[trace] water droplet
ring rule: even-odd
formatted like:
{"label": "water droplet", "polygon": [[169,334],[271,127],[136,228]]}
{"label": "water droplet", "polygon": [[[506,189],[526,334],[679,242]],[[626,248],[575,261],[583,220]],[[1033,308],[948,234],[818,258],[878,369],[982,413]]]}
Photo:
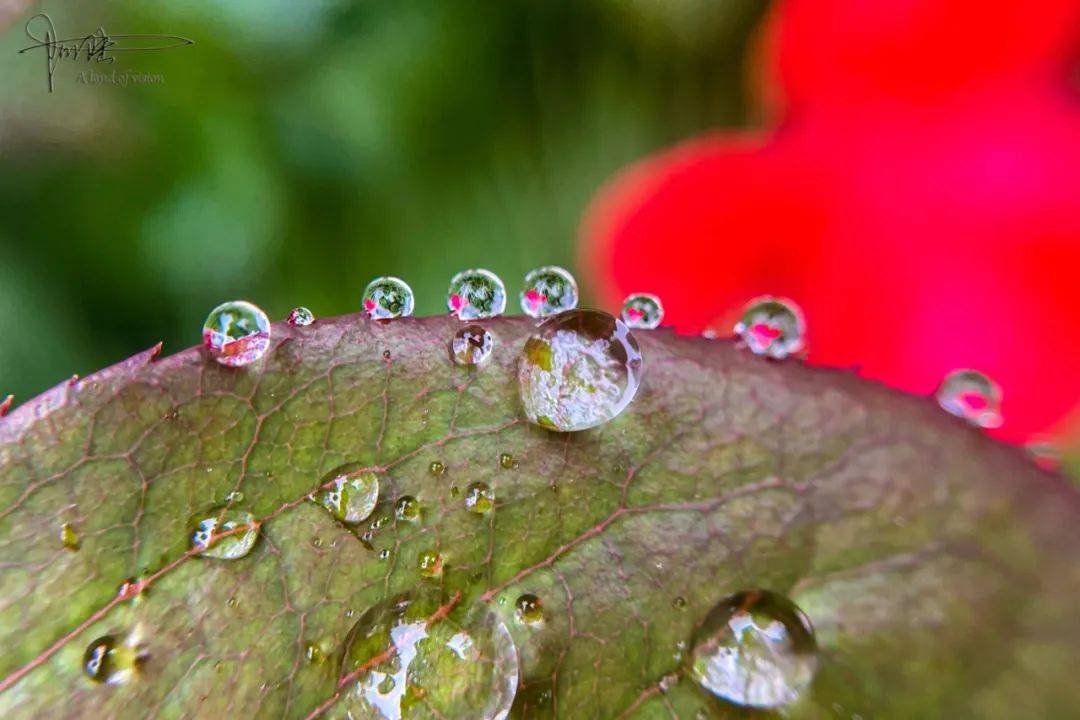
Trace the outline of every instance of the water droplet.
{"label": "water droplet", "polygon": [[327,510],[337,520],[346,524],[356,524],[368,518],[376,508],[379,492],[379,478],[374,472],[363,472],[356,474],[337,474],[329,485],[323,483],[324,487],[314,495],[312,499]]}
{"label": "water droplet", "polygon": [[524,288],[519,295],[522,311],[533,318],[543,318],[576,308],[578,301],[578,290],[576,282],[572,275],[563,268],[555,266],[546,266],[530,271],[524,278]]}
{"label": "water droplet", "polygon": [[413,292],[409,285],[397,277],[384,276],[375,279],[369,283],[364,292],[362,299],[362,308],[373,320],[386,320],[394,318],[410,316],[413,312],[414,298]]}
{"label": "water droplet", "polygon": [[312,546],[317,549],[321,549],[324,545],[324,541],[321,537],[316,535],[312,537],[311,542]]}
{"label": "water droplet", "polygon": [[62,523],[60,531],[60,539],[62,544],[66,549],[74,552],[80,549],[81,543],[79,536],[70,523]]}
{"label": "water droplet", "polygon": [[464,502],[467,509],[473,513],[482,514],[489,512],[494,505],[494,494],[490,487],[485,483],[481,482],[475,482],[468,486],[466,490]]}
{"label": "water droplet", "polygon": [[685,598],[681,596],[676,596],[672,601],[672,606],[676,609],[685,609],[687,606],[687,602]]}
{"label": "water droplet", "polygon": [[449,311],[461,320],[467,321],[500,316],[506,309],[506,293],[504,284],[498,276],[486,269],[470,269],[458,273],[451,280],[448,292],[447,303]]}
{"label": "water droplet", "polygon": [[504,469],[512,469],[517,466],[514,458],[511,454],[507,453],[501,453],[499,457],[499,462],[500,466]]}
{"label": "water droplet", "polygon": [[1025,450],[1039,468],[1052,471],[1060,469],[1062,461],[1061,453],[1058,447],[1051,442],[1044,440],[1037,440],[1025,445]]}
{"label": "water droplet", "polygon": [[325,656],[320,646],[314,643],[306,643],[304,651],[305,660],[310,664],[320,664],[324,661]]}
{"label": "water droplet", "polygon": [[805,323],[801,309],[791,300],[769,296],[761,296],[750,301],[734,328],[734,332],[741,337],[752,352],[776,359],[782,359],[801,350],[805,340]]}
{"label": "water droplet", "polygon": [[419,717],[472,718],[487,720],[502,720],[508,716],[517,688],[519,671],[517,653],[507,628],[487,606],[478,604],[459,621],[454,613],[444,617],[438,616],[439,606],[437,594],[412,596],[400,596],[376,605],[361,616],[347,636],[340,674],[344,676],[365,667],[344,698],[345,708],[351,718],[400,720]]}
{"label": "water droplet", "polygon": [[433,550],[419,552],[417,564],[419,571],[422,576],[431,578],[441,576],[443,571],[443,561],[441,555]]}
{"label": "water droplet", "polygon": [[201,556],[219,559],[237,559],[245,556],[250,552],[258,537],[259,529],[251,512],[220,506],[212,509],[194,518],[192,522],[193,530],[190,536],[191,547]]}
{"label": "water droplet", "polygon": [[229,504],[237,504],[243,501],[245,496],[243,492],[239,491],[232,491],[227,493],[225,497],[225,502]]}
{"label": "water droplet", "polygon": [[621,312],[621,318],[626,325],[633,329],[656,329],[662,321],[664,313],[660,299],[656,295],[645,293],[638,293],[628,296],[624,301]]}
{"label": "water droplet", "polygon": [[642,367],[642,358],[636,340],[625,324],[608,314],[590,310],[578,310],[561,314],[542,323],[525,343],[518,373],[520,395],[528,419],[541,426],[558,431],[575,431],[595,427],[615,417],[628,406],[638,389]]}
{"label": "water droplet", "polygon": [[234,301],[221,304],[212,310],[205,322],[203,329],[203,342],[212,357],[220,364],[231,367],[239,367],[249,365],[257,361],[264,355],[270,344],[270,325],[267,315],[259,308],[251,303],[243,301]]}
{"label": "water droplet", "polygon": [[300,305],[292,310],[287,317],[287,322],[292,325],[297,326],[307,326],[312,324],[315,319],[314,315],[311,310]]}
{"label": "water droplet", "polygon": [[228,598],[226,605],[230,608],[235,608],[239,605],[239,601],[236,596],[232,596]]}
{"label": "water droplet", "polygon": [[519,596],[515,603],[515,616],[519,622],[528,625],[538,625],[542,623],[544,619],[544,613],[542,604],[539,598],[533,594],[524,594]]}
{"label": "water droplet", "polygon": [[434,476],[440,476],[445,473],[445,468],[444,464],[440,461],[432,461],[429,465],[428,469],[430,473]]}
{"label": "water droplet", "polygon": [[451,485],[449,489],[451,497],[457,497],[460,492],[459,488],[455,485]]}
{"label": "water droplet", "polygon": [[456,331],[450,343],[451,356],[458,365],[478,365],[487,359],[491,354],[494,342],[492,334],[479,325],[470,325]]}
{"label": "water droplet", "polygon": [[696,635],[691,657],[691,674],[699,684],[714,694],[739,705],[762,708],[776,708],[794,702],[810,684],[817,667],[816,643],[810,623],[803,612],[788,599],[767,591],[755,590],[736,594],[722,601],[709,614]]}
{"label": "water droplet", "polygon": [[389,549],[385,548],[379,552],[379,558],[382,560],[386,560],[390,558],[391,553]]}
{"label": "water droplet", "polygon": [[977,370],[964,369],[954,371],[948,374],[937,391],[936,396],[941,407],[950,413],[966,420],[972,424],[984,428],[995,428],[1000,426],[1003,420],[1000,409],[1002,393],[1000,388],[993,380]]}
{"label": "water droplet", "polygon": [[399,498],[395,506],[395,515],[400,520],[414,522],[420,520],[421,514],[421,507],[419,502],[416,498],[406,495]]}
{"label": "water droplet", "polygon": [[114,635],[105,635],[89,644],[83,656],[83,672],[93,681],[97,683],[119,684],[130,680],[136,673],[142,658],[136,648]]}

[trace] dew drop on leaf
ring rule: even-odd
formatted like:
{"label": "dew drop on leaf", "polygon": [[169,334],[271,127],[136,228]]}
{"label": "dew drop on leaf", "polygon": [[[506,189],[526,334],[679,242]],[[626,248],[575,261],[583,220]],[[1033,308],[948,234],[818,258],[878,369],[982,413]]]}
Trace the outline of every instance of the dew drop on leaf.
{"label": "dew drop on leaf", "polygon": [[456,331],[451,341],[450,346],[451,355],[455,363],[466,366],[478,365],[485,361],[491,354],[494,342],[492,334],[484,328],[478,325],[470,325]]}
{"label": "dew drop on leaf", "polygon": [[380,486],[378,476],[372,472],[363,472],[355,474],[343,473],[335,474],[332,480],[322,483],[322,488],[311,499],[324,508],[337,520],[346,524],[357,524],[370,516],[377,505]]}
{"label": "dew drop on leaf", "polygon": [[287,317],[287,321],[290,325],[297,326],[309,326],[314,322],[315,318],[311,310],[302,306],[298,306],[291,311]]}
{"label": "dew drop on leaf", "polygon": [[723,600],[710,612],[696,634],[690,656],[690,674],[700,685],[717,696],[738,705],[761,708],[778,708],[794,702],[810,685],[817,667],[817,650],[813,630],[805,614],[787,598],[764,590],[753,590],[738,593]]}
{"label": "dew drop on leaf", "polygon": [[419,501],[414,497],[406,495],[399,498],[395,506],[395,515],[398,520],[413,522],[419,521],[421,517],[421,507]]}
{"label": "dew drop on leaf", "polygon": [[81,543],[79,536],[70,523],[62,523],[60,531],[60,539],[62,544],[66,549],[74,552],[80,549]]}
{"label": "dew drop on leaf", "polygon": [[504,469],[512,469],[516,466],[516,462],[513,456],[509,453],[501,453],[499,457],[499,464]]}
{"label": "dew drop on leaf", "polygon": [[417,563],[418,570],[422,576],[431,578],[441,576],[443,571],[443,561],[441,555],[437,552],[433,550],[427,550],[419,553]]}
{"label": "dew drop on leaf", "polygon": [[515,616],[520,623],[527,625],[538,625],[542,623],[544,619],[544,612],[542,604],[538,596],[531,594],[522,594],[515,602]]}
{"label": "dew drop on leaf", "polygon": [[362,299],[362,308],[373,320],[385,320],[413,315],[414,297],[411,287],[400,278],[388,276],[383,276],[372,280],[365,289]]}
{"label": "dew drop on leaf", "polygon": [[542,323],[524,345],[518,371],[519,389],[525,413],[530,421],[543,427],[559,431],[578,431],[598,426],[614,418],[628,406],[638,390],[642,368],[642,357],[636,340],[625,324],[606,313],[590,310],[577,310],[561,314]]}
{"label": "dew drop on leaf", "polygon": [[205,321],[203,329],[203,342],[210,355],[220,364],[231,367],[247,366],[257,361],[264,355],[270,344],[270,323],[265,312],[253,304],[245,301],[230,301],[222,304],[213,309]]}
{"label": "dew drop on leaf", "polygon": [[801,309],[790,299],[761,296],[750,301],[745,308],[741,317],[734,327],[734,331],[753,353],[777,359],[782,359],[801,350],[805,341],[805,323]]}
{"label": "dew drop on leaf", "polygon": [[578,289],[575,279],[567,270],[556,266],[545,266],[531,271],[526,274],[520,296],[520,302],[523,313],[535,318],[543,318],[576,308],[578,301]]}
{"label": "dew drop on leaf", "polygon": [[447,296],[447,308],[461,320],[468,321],[499,316],[505,311],[507,299],[504,283],[496,274],[484,269],[469,269],[456,274],[451,280]]}
{"label": "dew drop on leaf", "polygon": [[425,718],[474,718],[486,720],[502,720],[508,716],[518,685],[518,656],[508,630],[499,618],[486,606],[479,604],[466,613],[454,612],[445,617],[436,617],[439,609],[438,595],[432,593],[392,598],[369,609],[357,621],[346,638],[340,674],[345,677],[363,667],[342,701],[351,720]]}
{"label": "dew drop on leaf", "polygon": [[440,461],[432,461],[429,465],[428,469],[431,475],[436,476],[441,476],[445,471],[445,465]]}
{"label": "dew drop on leaf", "polygon": [[490,511],[494,505],[494,494],[490,487],[485,483],[481,482],[475,482],[468,486],[466,490],[464,501],[466,509],[477,514],[484,514]]}
{"label": "dew drop on leaf", "polygon": [[249,512],[223,506],[219,506],[193,518],[190,539],[191,546],[200,556],[228,560],[242,558],[248,554],[258,538],[259,530],[253,515]]}
{"label": "dew drop on leaf", "polygon": [[310,664],[321,664],[325,658],[324,654],[321,648],[317,643],[305,643],[304,654],[306,662]]}
{"label": "dew drop on leaf", "polygon": [[998,384],[979,371],[968,369],[962,369],[949,373],[938,388],[936,395],[939,404],[946,411],[963,419],[976,426],[984,428],[996,428],[1002,424],[1001,405],[1002,392]]}
{"label": "dew drop on leaf", "polygon": [[115,635],[105,635],[91,642],[84,652],[82,669],[85,675],[95,683],[119,684],[127,681],[135,676],[141,659],[136,648],[128,644],[121,638]]}
{"label": "dew drop on leaf", "polygon": [[626,325],[633,329],[656,329],[662,321],[664,313],[660,299],[656,295],[645,293],[637,293],[629,296],[624,300],[621,312],[621,318]]}

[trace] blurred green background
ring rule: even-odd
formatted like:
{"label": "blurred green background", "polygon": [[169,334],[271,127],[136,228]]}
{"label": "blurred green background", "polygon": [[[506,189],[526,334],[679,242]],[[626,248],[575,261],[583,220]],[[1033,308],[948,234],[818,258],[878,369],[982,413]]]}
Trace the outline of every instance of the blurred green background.
{"label": "blurred green background", "polygon": [[[707,128],[747,123],[743,68],[747,45],[767,6],[759,0],[491,0],[487,2],[212,0],[144,0],[138,3],[39,2],[7,21],[0,42],[4,70],[0,99],[0,395],[14,393],[18,403],[75,373],[84,375],[162,340],[167,354],[198,342],[205,314],[221,300],[244,298],[259,304],[276,320],[301,303],[320,316],[355,312],[367,280],[382,274],[400,274],[417,292],[417,314],[445,312],[445,289],[452,273],[470,266],[487,267],[503,277],[515,302],[523,273],[541,263],[574,266],[577,225],[595,190],[618,169],[648,153]],[[169,33],[193,39],[194,46],[164,52],[123,54],[113,66],[64,61],[56,67],[54,93],[47,93],[44,51],[17,54],[29,44],[24,23],[34,12],[48,12],[61,38],[84,36],[101,25],[110,33]],[[162,84],[116,86],[78,83],[79,72],[114,70],[162,74]],[[579,276],[585,302],[589,300],[590,279]]]}

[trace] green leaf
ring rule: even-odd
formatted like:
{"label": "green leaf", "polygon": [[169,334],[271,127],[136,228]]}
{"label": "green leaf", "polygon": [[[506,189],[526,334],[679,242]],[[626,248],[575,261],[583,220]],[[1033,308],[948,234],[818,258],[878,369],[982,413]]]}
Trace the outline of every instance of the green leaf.
{"label": "green leaf", "polygon": [[[485,605],[505,623],[519,656],[521,679],[511,717],[753,717],[767,714],[726,704],[700,689],[687,673],[687,644],[716,603],[743,589],[764,588],[789,596],[815,626],[820,658],[812,689],[784,714],[794,718],[1067,718],[1080,706],[1080,613],[1080,498],[1071,486],[920,398],[903,396],[845,373],[761,360],[728,343],[640,330],[643,384],[626,412],[598,429],[562,435],[526,423],[519,406],[515,365],[534,323],[521,317],[483,322],[496,337],[492,358],[478,369],[454,366],[446,347],[459,322],[443,317],[375,323],[346,316],[298,328],[276,323],[268,357],[248,369],[221,368],[197,348],[158,360],[155,348],[88,378],[62,385],[0,419],[0,717],[307,717],[317,710],[341,717],[338,687],[346,638],[364,611],[403,592],[434,594],[443,603],[431,617],[460,617]],[[327,487],[340,468],[379,476],[379,501],[371,520],[349,528],[307,496]],[[145,657],[125,683],[96,685],[82,672],[84,654],[93,641],[135,634]],[[225,504],[236,511],[232,547],[239,560],[201,556],[190,547],[191,523]],[[495,507],[485,514],[466,507],[467,487],[479,481],[493,489]],[[518,597],[536,595],[543,622],[524,622],[514,615]],[[417,499],[420,517],[394,511],[403,495]],[[248,512],[260,532],[250,551],[243,547]]]}

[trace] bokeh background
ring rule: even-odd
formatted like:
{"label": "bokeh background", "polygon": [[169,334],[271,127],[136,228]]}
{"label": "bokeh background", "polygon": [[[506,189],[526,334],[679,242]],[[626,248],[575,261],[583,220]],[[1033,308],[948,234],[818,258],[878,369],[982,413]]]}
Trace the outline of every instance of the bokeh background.
{"label": "bokeh background", "polygon": [[[75,373],[84,375],[162,340],[167,354],[196,343],[208,310],[225,299],[252,299],[277,320],[301,303],[321,316],[355,312],[364,285],[375,275],[399,274],[416,290],[418,315],[443,312],[447,281],[456,270],[481,265],[501,275],[515,298],[524,272],[541,264],[562,264],[577,274],[584,302],[611,309],[626,290],[655,290],[671,301],[670,321],[689,333],[758,291],[791,292],[833,337],[810,338],[825,364],[866,365],[868,375],[920,393],[989,335],[982,357],[1000,366],[1023,424],[1009,441],[1054,439],[1075,469],[1080,398],[1080,300],[1074,279],[1080,271],[1080,72],[1080,14],[1069,0],[885,0],[870,4],[849,0],[456,0],[449,2],[398,0],[144,0],[138,3],[0,0],[0,390],[20,402]],[[82,36],[101,26],[111,33],[166,33],[192,38],[195,45],[166,52],[120,55],[115,66],[61,61],[49,94],[42,51],[27,53],[26,19],[47,11],[61,37]],[[81,71],[159,73],[163,82],[123,87],[77,82]],[[934,265],[907,245],[921,239],[928,253],[959,236],[954,257]],[[1023,202],[1017,225],[1001,232],[995,211]]]}

